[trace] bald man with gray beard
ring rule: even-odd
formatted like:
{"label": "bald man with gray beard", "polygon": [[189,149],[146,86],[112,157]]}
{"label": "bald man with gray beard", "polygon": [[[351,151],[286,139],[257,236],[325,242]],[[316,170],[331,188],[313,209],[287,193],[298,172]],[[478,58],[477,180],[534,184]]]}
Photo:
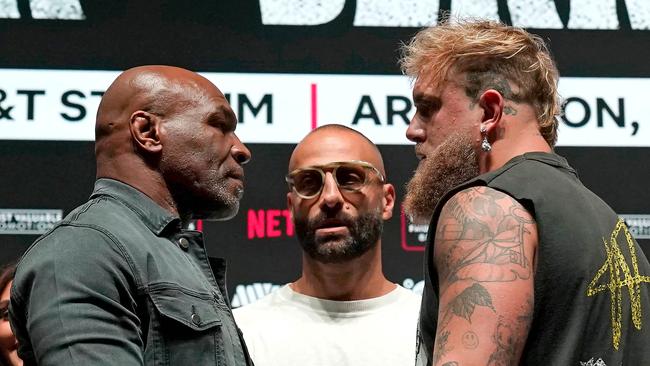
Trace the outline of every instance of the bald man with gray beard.
{"label": "bald man with gray beard", "polygon": [[127,70],[116,79],[104,94],[97,113],[96,136],[97,180],[89,201],[76,209],[30,247],[18,265],[11,295],[10,319],[20,345],[18,353],[27,365],[252,365],[228,304],[225,288],[225,266],[222,260],[208,259],[201,232],[185,229],[191,219],[225,220],[237,213],[243,190],[243,166],[250,158],[250,153],[234,133],[238,121],[221,91],[208,80],[188,70],[166,66],[144,66]]}

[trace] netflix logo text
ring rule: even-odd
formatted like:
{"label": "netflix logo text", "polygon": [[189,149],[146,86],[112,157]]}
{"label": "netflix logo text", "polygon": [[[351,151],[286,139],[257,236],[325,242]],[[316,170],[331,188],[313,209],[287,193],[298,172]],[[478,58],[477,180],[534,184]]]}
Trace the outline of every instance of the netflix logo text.
{"label": "netflix logo text", "polygon": [[278,238],[283,236],[288,237],[292,237],[294,234],[294,228],[291,219],[291,214],[289,210],[285,209],[249,209],[247,213],[247,239]]}

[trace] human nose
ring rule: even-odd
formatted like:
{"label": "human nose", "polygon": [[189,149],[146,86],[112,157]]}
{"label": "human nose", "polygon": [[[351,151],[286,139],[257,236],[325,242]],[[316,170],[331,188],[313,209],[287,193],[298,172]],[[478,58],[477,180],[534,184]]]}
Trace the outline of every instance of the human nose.
{"label": "human nose", "polygon": [[424,142],[426,136],[424,130],[417,119],[417,115],[412,118],[406,131],[406,137],[411,141],[418,143]]}
{"label": "human nose", "polygon": [[234,142],[231,148],[231,153],[234,159],[241,165],[243,165],[249,162],[251,158],[251,153],[247,147],[242,143],[236,135],[234,135]]}
{"label": "human nose", "polygon": [[343,202],[343,198],[334,177],[331,172],[326,172],[324,180],[320,198],[321,202],[321,207],[331,209],[336,208],[341,206]]}

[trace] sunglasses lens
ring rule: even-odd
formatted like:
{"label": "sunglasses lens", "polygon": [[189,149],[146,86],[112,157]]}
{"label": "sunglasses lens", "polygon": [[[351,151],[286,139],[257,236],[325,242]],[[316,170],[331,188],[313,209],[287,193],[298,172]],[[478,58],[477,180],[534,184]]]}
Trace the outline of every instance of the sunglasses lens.
{"label": "sunglasses lens", "polygon": [[340,166],[336,170],[336,179],[338,183],[339,187],[347,190],[356,191],[362,189],[366,181],[367,171],[363,166],[351,164],[345,164]]}
{"label": "sunglasses lens", "polygon": [[293,177],[293,185],[296,191],[301,195],[309,197],[315,195],[320,191],[322,184],[322,176],[319,170],[312,169],[308,169],[297,172]]}

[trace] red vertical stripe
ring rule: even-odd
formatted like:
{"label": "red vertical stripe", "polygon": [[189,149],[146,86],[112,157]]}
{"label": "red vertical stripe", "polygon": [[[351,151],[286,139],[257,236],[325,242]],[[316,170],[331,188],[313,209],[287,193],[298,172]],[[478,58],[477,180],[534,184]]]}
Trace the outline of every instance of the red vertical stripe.
{"label": "red vertical stripe", "polygon": [[317,84],[311,84],[311,129],[313,130],[317,128]]}

